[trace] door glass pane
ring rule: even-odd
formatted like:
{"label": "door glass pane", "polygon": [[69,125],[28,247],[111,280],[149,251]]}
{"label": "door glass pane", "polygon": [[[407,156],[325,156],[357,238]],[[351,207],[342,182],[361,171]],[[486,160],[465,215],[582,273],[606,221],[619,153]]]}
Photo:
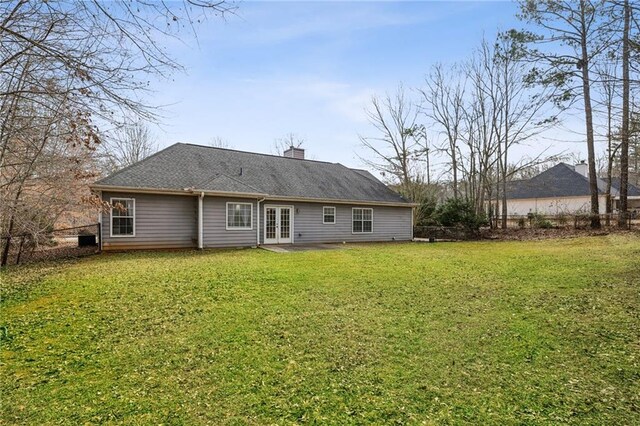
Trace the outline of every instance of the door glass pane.
{"label": "door glass pane", "polygon": [[266,233],[265,239],[276,239],[276,208],[266,208],[266,223],[265,227]]}
{"label": "door glass pane", "polygon": [[290,239],[290,208],[280,208],[280,238],[285,239]]}

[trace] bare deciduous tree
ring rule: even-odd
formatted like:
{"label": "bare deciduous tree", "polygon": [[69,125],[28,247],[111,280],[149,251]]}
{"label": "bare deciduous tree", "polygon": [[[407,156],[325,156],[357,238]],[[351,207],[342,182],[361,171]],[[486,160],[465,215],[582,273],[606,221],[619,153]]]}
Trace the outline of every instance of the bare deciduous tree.
{"label": "bare deciduous tree", "polygon": [[216,137],[211,138],[209,142],[208,143],[209,146],[219,148],[223,148],[228,149],[233,148],[229,141],[218,136],[214,136]]}
{"label": "bare deciduous tree", "polygon": [[136,163],[142,160],[157,151],[158,147],[156,139],[151,132],[148,126],[143,121],[129,122],[116,131],[113,136],[105,140],[100,148],[105,172],[110,173]]}
{"label": "bare deciduous tree", "polygon": [[[182,68],[167,52],[160,40],[164,38],[177,38],[186,31],[195,32],[195,25],[211,14],[222,14],[233,11],[233,7],[221,0],[173,3],[141,1],[133,2],[124,1],[102,2],[96,0],[77,2],[72,1],[34,2],[21,0],[0,2],[0,34],[2,41],[0,52],[0,97],[6,106],[16,97],[49,93],[53,88],[42,83],[53,78],[74,83],[56,86],[56,90],[63,90],[74,104],[82,104],[84,109],[91,113],[94,120],[101,119],[109,122],[131,114],[148,118],[155,118],[154,110],[144,103],[142,94],[149,90],[148,75],[165,76]],[[36,60],[38,65],[26,66]]]}
{"label": "bare deciduous tree", "polygon": [[305,142],[304,138],[294,133],[288,133],[280,138],[274,140],[272,148],[272,153],[275,155],[283,156],[285,151],[292,147],[297,148],[301,148]]}
{"label": "bare deciduous tree", "polygon": [[[555,87],[535,87],[531,84],[533,69],[523,61],[525,50],[521,42],[504,34],[499,36],[493,48],[485,47],[483,55],[489,57],[493,66],[496,84],[492,86],[495,90],[487,91],[497,109],[496,118],[496,134],[498,141],[498,168],[497,173],[499,185],[496,195],[500,198],[501,226],[506,229],[508,216],[507,193],[507,184],[511,177],[508,166],[512,163],[509,154],[514,147],[529,142],[556,123],[558,111],[553,110],[551,101],[555,95]],[[544,157],[544,147],[537,156],[518,162],[520,166],[526,166],[532,162],[547,161]]]}
{"label": "bare deciduous tree", "polygon": [[[0,264],[6,265],[13,237],[17,235],[27,235],[35,245],[41,240],[40,234],[46,231],[65,212],[79,205],[82,195],[88,195],[88,183],[97,176],[92,153],[98,137],[87,112],[75,108],[72,101],[64,96],[42,96],[37,98],[22,99],[14,105],[15,110],[6,130],[9,134],[0,171],[0,224],[2,231],[3,243]],[[49,81],[49,85],[57,85],[57,81]]]}
{"label": "bare deciduous tree", "polygon": [[371,106],[366,112],[370,122],[377,132],[376,136],[367,137],[360,136],[361,144],[373,155],[374,159],[360,157],[363,162],[374,169],[396,180],[395,183],[399,184],[403,191],[408,191],[416,175],[416,157],[420,151],[420,147],[416,131],[417,125],[418,110],[407,97],[404,89],[401,84],[394,95],[387,94],[384,98],[372,97]]}
{"label": "bare deciduous tree", "polygon": [[423,112],[434,124],[440,133],[446,138],[440,149],[446,153],[450,160],[450,169],[452,180],[454,197],[459,197],[458,180],[459,165],[458,160],[458,146],[464,114],[464,106],[465,88],[464,75],[454,67],[451,74],[447,73],[441,64],[436,64],[425,80],[425,88],[419,89],[423,97],[424,107]]}
{"label": "bare deciduous tree", "polygon": [[[18,0],[0,2],[0,176],[2,213],[3,263],[10,249],[12,236],[17,232],[35,232],[51,226],[55,218],[56,200],[63,200],[69,188],[77,188],[65,178],[74,177],[76,182],[86,184],[84,177],[93,173],[92,164],[85,164],[86,159],[93,161],[96,146],[101,142],[99,127],[118,127],[127,116],[153,120],[156,116],[155,109],[144,102],[144,95],[149,89],[149,76],[164,77],[183,68],[166,53],[163,38],[180,38],[185,31],[194,33],[196,24],[208,16],[231,12],[234,7],[223,1],[187,1],[180,3],[140,1],[81,1],[34,2]],[[28,212],[41,212],[43,208],[49,208],[53,214],[30,216]],[[33,196],[35,190],[51,196],[46,201]],[[82,191],[74,191],[76,198]]]}
{"label": "bare deciduous tree", "polygon": [[613,204],[611,193],[614,164],[620,144],[615,142],[614,127],[615,129],[614,118],[619,86],[617,76],[618,63],[615,60],[611,63],[600,63],[595,67],[599,82],[599,88],[602,93],[602,97],[601,102],[605,110],[606,117],[605,122],[605,136],[607,143],[604,173],[606,177],[605,199],[606,224],[609,225]]}
{"label": "bare deciduous tree", "polygon": [[623,8],[624,23],[622,37],[622,107],[620,157],[620,165],[621,169],[620,182],[620,213],[618,219],[618,225],[622,227],[626,226],[628,211],[629,152],[630,130],[630,54],[631,48],[630,46],[631,8],[628,0],[624,0]]}
{"label": "bare deciduous tree", "polygon": [[639,113],[632,113],[630,123],[630,140],[629,163],[629,182],[640,187],[640,118]]}
{"label": "bare deciduous tree", "polygon": [[[431,184],[430,171],[430,148],[425,127],[418,123],[419,109],[407,95],[401,84],[393,95],[388,94],[383,98],[373,97],[367,113],[369,120],[376,132],[376,136],[360,136],[361,143],[370,155],[366,157],[360,156],[361,161],[373,169],[381,173],[388,184],[408,200],[417,203],[418,207],[414,211],[414,224],[426,224],[434,209],[439,191],[437,187]],[[423,169],[423,159],[426,159],[426,170]]]}
{"label": "bare deciduous tree", "polygon": [[492,199],[493,182],[496,181],[495,165],[498,160],[497,152],[500,146],[498,138],[499,119],[501,110],[500,97],[497,91],[498,83],[496,65],[488,44],[483,41],[471,60],[464,64],[463,69],[466,76],[468,95],[463,108],[463,131],[461,135],[462,143],[459,147],[459,161],[465,184],[464,194],[468,202],[474,206],[476,213],[481,213],[485,208],[485,198]]}

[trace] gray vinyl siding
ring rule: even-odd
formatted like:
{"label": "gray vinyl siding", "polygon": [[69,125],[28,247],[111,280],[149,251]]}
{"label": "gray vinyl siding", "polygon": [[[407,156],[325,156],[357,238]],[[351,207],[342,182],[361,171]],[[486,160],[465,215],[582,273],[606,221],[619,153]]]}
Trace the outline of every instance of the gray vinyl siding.
{"label": "gray vinyl siding", "polygon": [[162,248],[180,248],[197,246],[197,197],[191,196],[148,194],[133,194],[104,192],[102,196],[103,200],[109,202],[110,197],[135,198],[135,237],[110,237],[111,220],[109,211],[102,214],[102,220],[103,250]]}
{"label": "gray vinyl siding", "polygon": [[[203,207],[203,241],[204,247],[244,247],[257,246],[257,222],[256,199],[229,198],[211,197],[205,197]],[[247,203],[251,203],[253,211],[252,218],[252,230],[238,230],[226,229],[226,202]]]}
{"label": "gray vinyl siding", "polygon": [[[324,242],[338,242],[403,241],[412,239],[412,209],[408,207],[364,206],[323,203],[276,202],[267,200],[260,204],[260,239],[262,244],[264,236],[264,204],[293,206],[293,232],[294,244]],[[110,237],[110,211],[102,214],[103,232],[103,249],[108,250],[197,247],[197,218],[198,200],[197,196],[115,193],[103,192],[103,201],[109,201],[111,197],[135,198],[135,237]],[[212,197],[208,196],[203,199],[203,247],[250,247],[256,245],[258,212],[256,199],[230,198]],[[251,230],[226,230],[226,202],[246,202],[253,206]],[[373,232],[356,234],[352,233],[352,207],[373,208]],[[331,206],[336,208],[336,224],[323,224],[323,206]]]}
{"label": "gray vinyl siding", "polygon": [[[266,201],[261,204],[261,242],[263,242],[264,234],[264,205],[293,205],[294,209],[293,217],[294,221],[294,244],[301,243],[332,242],[344,242],[403,241],[411,240],[413,236],[412,221],[412,207],[345,205],[326,203],[299,203]],[[352,207],[373,208],[373,233],[352,233]],[[336,208],[336,224],[323,224],[323,206],[331,206]]]}

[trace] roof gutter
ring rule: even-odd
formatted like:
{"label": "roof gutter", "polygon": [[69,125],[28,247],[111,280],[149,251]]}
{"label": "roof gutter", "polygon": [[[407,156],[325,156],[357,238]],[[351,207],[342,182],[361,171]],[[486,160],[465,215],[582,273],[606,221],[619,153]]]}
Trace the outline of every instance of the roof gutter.
{"label": "roof gutter", "polygon": [[111,186],[105,185],[97,185],[89,185],[90,190],[95,191],[123,192],[126,193],[143,193],[156,194],[179,195],[195,195],[190,192],[186,192],[185,190],[174,189],[176,190],[139,187],[138,188],[130,187]]}
{"label": "roof gutter", "polygon": [[416,207],[420,205],[418,203],[404,202],[390,202],[384,201],[362,200],[349,200],[341,199],[319,198],[293,197],[283,196],[269,196],[267,200],[280,201],[319,202],[338,204],[348,204],[369,205],[382,206],[405,207]]}
{"label": "roof gutter", "polygon": [[245,193],[226,191],[210,191],[192,188],[178,189],[163,189],[143,187],[126,187],[102,185],[94,185],[88,186],[93,192],[98,190],[115,192],[136,193],[162,194],[171,195],[188,195],[192,196],[202,194],[210,196],[219,196],[237,198],[260,198],[275,201],[289,201],[343,204],[350,204],[380,206],[401,207],[418,207],[419,203],[378,201],[370,200],[357,200],[322,198],[297,197],[283,196],[273,196],[263,193]]}
{"label": "roof gutter", "polygon": [[245,193],[225,191],[210,191],[192,188],[178,189],[163,189],[143,187],[126,187],[102,185],[90,185],[89,188],[93,191],[101,190],[104,191],[116,192],[135,193],[164,194],[169,195],[198,195],[202,194],[212,196],[223,196],[239,198],[242,197],[246,197],[253,198],[266,196],[268,194],[256,193]]}
{"label": "roof gutter", "polygon": [[245,193],[226,191],[211,191],[195,189],[188,188],[184,190],[196,194],[203,193],[204,195],[215,196],[239,197],[247,197],[251,198],[262,197],[266,196],[266,194],[258,193]]}

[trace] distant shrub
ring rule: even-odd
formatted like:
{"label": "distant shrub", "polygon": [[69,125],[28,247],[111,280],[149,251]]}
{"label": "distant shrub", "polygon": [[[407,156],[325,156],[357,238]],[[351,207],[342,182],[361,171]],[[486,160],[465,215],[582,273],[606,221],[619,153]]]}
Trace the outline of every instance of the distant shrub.
{"label": "distant shrub", "polygon": [[538,213],[530,213],[528,216],[532,227],[535,228],[544,229],[548,229],[553,228],[553,224],[547,219],[542,215]]}
{"label": "distant shrub", "polygon": [[472,230],[478,230],[480,227],[488,224],[487,220],[484,214],[478,214],[470,202],[460,199],[452,198],[448,199],[437,207],[434,213],[434,217],[440,225],[448,227],[459,226]]}
{"label": "distant shrub", "polygon": [[526,221],[525,217],[520,217],[517,222],[517,224],[520,229],[524,229],[526,226],[527,221]]}
{"label": "distant shrub", "polygon": [[535,223],[537,228],[548,229],[553,228],[553,224],[548,220],[547,219],[543,219]]}
{"label": "distant shrub", "polygon": [[562,226],[562,227],[566,226],[568,222],[568,218],[566,214],[564,213],[559,213],[556,217],[556,221],[557,225]]}
{"label": "distant shrub", "polygon": [[591,215],[586,213],[579,213],[581,214],[576,214],[574,218],[574,228],[577,229],[584,229],[590,226],[591,220]]}
{"label": "distant shrub", "polygon": [[434,217],[437,205],[435,198],[429,197],[425,197],[419,204],[417,208],[416,226],[431,226],[437,224],[437,219]]}

